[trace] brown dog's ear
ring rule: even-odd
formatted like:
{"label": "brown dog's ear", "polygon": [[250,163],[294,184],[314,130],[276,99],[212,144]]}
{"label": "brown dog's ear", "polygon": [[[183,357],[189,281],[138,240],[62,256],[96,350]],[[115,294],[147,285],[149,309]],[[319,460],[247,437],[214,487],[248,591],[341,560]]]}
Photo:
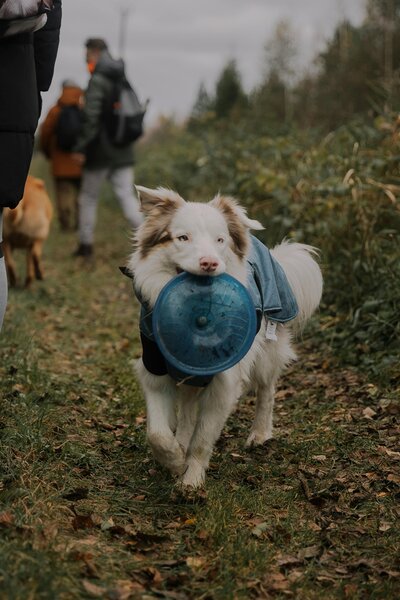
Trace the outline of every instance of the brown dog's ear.
{"label": "brown dog's ear", "polygon": [[261,230],[265,228],[257,220],[252,220],[247,217],[246,210],[237,203],[233,198],[217,195],[209,204],[222,213],[227,223],[229,232],[234,244],[234,251],[241,259],[245,256],[247,251],[249,240],[248,229]]}
{"label": "brown dog's ear", "polygon": [[154,190],[141,186],[134,186],[138,194],[142,211],[146,216],[157,208],[169,211],[176,210],[179,206],[183,206],[185,204],[185,200],[180,195],[173,191],[165,188],[160,187]]}
{"label": "brown dog's ear", "polygon": [[219,210],[223,213],[225,217],[234,218],[238,219],[247,229],[262,230],[265,228],[259,221],[250,219],[247,217],[247,213],[245,209],[239,205],[235,199],[230,197],[222,196],[218,194],[210,203],[213,206]]}

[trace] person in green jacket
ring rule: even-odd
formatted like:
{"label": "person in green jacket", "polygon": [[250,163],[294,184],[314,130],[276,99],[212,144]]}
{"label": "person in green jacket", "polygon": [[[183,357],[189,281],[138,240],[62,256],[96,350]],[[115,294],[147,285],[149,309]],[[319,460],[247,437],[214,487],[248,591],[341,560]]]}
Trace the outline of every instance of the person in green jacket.
{"label": "person in green jacket", "polygon": [[138,200],[134,194],[133,177],[133,143],[120,147],[113,145],[108,138],[104,116],[104,107],[112,96],[115,83],[124,76],[124,64],[121,59],[116,60],[111,57],[106,42],[100,38],[89,38],[86,43],[86,61],[91,77],[85,95],[82,129],[74,148],[74,159],[84,166],[79,202],[79,245],[74,255],[88,258],[93,255],[94,234],[100,189],[105,180],[109,180],[120,203],[123,212],[130,225],[135,229],[143,222]]}

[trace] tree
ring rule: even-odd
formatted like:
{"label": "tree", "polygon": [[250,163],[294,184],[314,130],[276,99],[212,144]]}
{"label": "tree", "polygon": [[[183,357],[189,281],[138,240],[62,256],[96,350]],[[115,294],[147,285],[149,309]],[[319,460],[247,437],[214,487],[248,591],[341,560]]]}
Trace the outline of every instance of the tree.
{"label": "tree", "polygon": [[194,119],[198,119],[202,117],[213,109],[213,102],[204,84],[203,81],[200,85],[198,92],[197,97],[192,109],[190,118]]}
{"label": "tree", "polygon": [[386,93],[386,103],[388,108],[392,108],[395,100],[395,96],[399,92],[394,88],[399,85],[398,76],[398,72],[400,64],[400,38],[399,34],[400,18],[400,0],[368,0],[367,7],[367,11],[366,26],[376,31],[376,34],[381,36],[381,58],[382,72],[381,81]]}
{"label": "tree", "polygon": [[286,87],[279,74],[276,70],[271,70],[267,78],[259,87],[254,90],[252,97],[252,118],[257,129],[264,128],[271,132],[275,133],[281,130],[282,126],[286,121],[287,114],[286,111]]}
{"label": "tree", "polygon": [[290,99],[290,88],[295,77],[296,71],[295,64],[297,53],[296,34],[289,20],[285,19],[278,22],[271,38],[265,45],[265,64],[264,81],[261,88],[272,85],[277,89],[276,85],[279,80],[279,93],[283,92],[283,99],[284,121],[290,121],[292,111]]}
{"label": "tree", "polygon": [[241,77],[237,67],[236,61],[232,59],[226,64],[221,73],[216,85],[215,98],[215,104],[214,104],[216,116],[219,119],[229,117],[233,110],[235,109],[240,112],[242,110],[247,106],[247,97],[243,89],[241,81]]}
{"label": "tree", "polygon": [[376,22],[380,19],[385,19],[389,18],[400,19],[400,0],[368,0],[367,5],[367,21]]}

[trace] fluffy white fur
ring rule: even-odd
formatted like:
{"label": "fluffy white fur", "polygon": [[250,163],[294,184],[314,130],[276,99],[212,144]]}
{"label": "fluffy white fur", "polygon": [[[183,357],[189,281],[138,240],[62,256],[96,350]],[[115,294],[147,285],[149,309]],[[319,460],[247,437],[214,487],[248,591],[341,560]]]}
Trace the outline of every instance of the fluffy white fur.
{"label": "fluffy white fur", "polygon": [[[148,440],[156,459],[179,477],[179,484],[185,488],[196,488],[204,484],[205,474],[214,446],[228,417],[242,394],[254,387],[256,394],[255,416],[246,444],[250,446],[260,445],[272,437],[272,422],[275,385],[283,369],[296,358],[292,343],[293,331],[302,327],[319,305],[322,292],[322,277],[320,269],[313,257],[315,250],[307,245],[285,241],[271,251],[284,270],[300,307],[298,318],[286,325],[277,325],[277,341],[266,340],[264,321],[248,354],[234,367],[215,376],[206,388],[197,388],[182,384],[178,385],[168,376],[153,376],[144,367],[142,361],[138,362],[137,373],[144,392],[147,409],[147,430]],[[246,284],[246,253],[249,247],[249,229],[263,229],[261,224],[248,218],[244,209],[231,199],[218,196],[209,203],[187,203],[176,193],[162,188],[152,190],[137,186],[145,219],[136,236],[136,249],[127,265],[134,274],[135,283],[143,298],[153,305],[164,285],[181,270],[198,275],[216,275],[225,272]]]}

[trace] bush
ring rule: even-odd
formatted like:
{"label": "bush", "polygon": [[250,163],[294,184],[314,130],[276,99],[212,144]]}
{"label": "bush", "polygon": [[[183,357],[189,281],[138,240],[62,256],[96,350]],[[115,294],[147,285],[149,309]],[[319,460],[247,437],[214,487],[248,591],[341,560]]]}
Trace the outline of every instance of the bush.
{"label": "bush", "polygon": [[269,246],[286,236],[320,248],[325,280],[325,290],[323,302],[323,335],[334,347],[338,355],[348,363],[365,367],[374,374],[391,379],[400,376],[398,360],[400,332],[398,318],[400,311],[400,263],[399,246],[400,216],[397,195],[400,189],[398,171],[400,159],[398,123],[380,118],[373,123],[356,121],[331,133],[321,140],[315,132],[293,132],[287,135],[273,138],[261,132],[256,133],[245,121],[238,123],[198,122],[194,131],[179,127],[170,128],[169,135],[155,137],[142,147],[137,171],[138,181],[148,187],[162,185],[175,189],[189,200],[210,199],[219,191],[236,196],[254,218],[258,218],[267,227],[262,237]]}

